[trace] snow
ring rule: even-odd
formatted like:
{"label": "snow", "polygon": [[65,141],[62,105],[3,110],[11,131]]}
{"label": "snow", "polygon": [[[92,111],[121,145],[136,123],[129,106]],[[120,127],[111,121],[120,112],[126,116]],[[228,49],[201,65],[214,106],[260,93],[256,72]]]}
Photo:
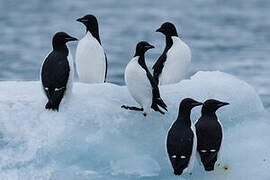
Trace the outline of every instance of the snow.
{"label": "snow", "polygon": [[[153,111],[145,118],[141,112],[128,111],[120,108],[122,104],[131,105],[137,105],[129,94],[126,87],[112,84],[92,84],[74,83],[72,95],[61,105],[59,112],[51,112],[44,109],[46,99],[41,90],[39,82],[0,82],[0,179],[12,180],[122,180],[144,179],[149,180],[172,180],[176,179],[185,180],[189,179],[196,180],[231,180],[235,179],[244,180],[248,179],[269,180],[270,176],[270,115],[264,108],[258,95],[250,85],[228,74],[220,72],[198,72],[188,80],[184,80],[177,84],[164,86],[160,88],[162,98],[168,106],[168,112],[165,116]],[[197,160],[192,175],[183,175],[177,178],[174,174],[166,153],[165,142],[168,129],[177,116],[179,103],[184,97],[190,97],[200,101],[204,101],[209,98],[215,98],[232,104],[218,110],[218,116],[224,127],[224,139],[222,155],[222,165],[211,172],[205,172]],[[196,107],[191,114],[194,122],[200,115],[200,107]]]}

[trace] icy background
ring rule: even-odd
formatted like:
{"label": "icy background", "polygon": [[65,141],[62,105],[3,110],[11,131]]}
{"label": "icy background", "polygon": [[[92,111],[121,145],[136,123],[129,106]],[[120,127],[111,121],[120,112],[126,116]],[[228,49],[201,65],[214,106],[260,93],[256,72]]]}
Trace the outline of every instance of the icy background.
{"label": "icy background", "polygon": [[[68,0],[0,0],[0,80],[38,80],[40,64],[51,49],[51,38],[56,31],[65,31],[79,38],[83,37],[85,29],[82,25],[74,20],[88,13],[96,14],[99,20],[101,39],[107,53],[109,64],[108,78],[111,83],[123,84],[123,76],[124,68],[133,55],[136,43],[141,40],[146,40],[154,44],[156,48],[148,53],[149,66],[159,57],[164,47],[164,37],[159,33],[154,32],[163,22],[168,20],[176,23],[179,34],[192,49],[192,65],[188,77],[201,70],[218,70],[232,74],[246,81],[254,87],[261,97],[266,108],[270,108],[270,62],[269,58],[270,46],[270,36],[269,32],[270,26],[270,0],[264,0],[151,0]],[[74,55],[76,43],[70,43]]]}
{"label": "icy background", "polygon": [[[270,180],[270,80],[270,63],[269,59],[270,45],[270,0],[192,0],[188,1],[170,0],[157,0],[153,1],[139,0],[134,1],[100,0],[0,0],[0,156],[0,180],[132,180],[136,179],[151,180],[236,180]],[[123,85],[123,76],[124,68],[133,55],[136,43],[145,39],[157,47],[147,54],[147,62],[150,68],[164,48],[164,38],[161,34],[153,32],[165,21],[171,21],[176,24],[180,37],[192,48],[192,66],[187,76],[192,78],[175,85],[161,87],[161,94],[170,109],[164,117],[153,111],[146,119],[138,112],[130,112],[119,108],[123,104],[137,105],[128,94],[126,87],[112,84],[90,85],[75,83],[72,97],[63,104],[59,113],[44,111],[45,100],[41,93],[39,80],[39,71],[42,61],[51,49],[51,38],[56,31],[65,31],[79,38],[84,37],[84,26],[74,20],[88,13],[95,14],[99,20],[101,40],[108,56],[109,65],[108,78],[109,82]],[[192,97],[201,101],[212,98],[228,101],[232,105],[219,109],[218,114],[225,130],[223,165],[214,172],[206,173],[200,165],[196,164],[192,176],[174,177],[165,149],[166,133],[172,122],[176,119],[179,102],[186,97]],[[195,108],[192,115],[193,122],[199,117],[200,108]],[[75,54],[76,43],[70,43],[71,53]],[[223,71],[235,76],[217,72],[195,72],[215,70]],[[12,80],[22,80],[22,82],[12,82]]]}
{"label": "icy background", "polygon": [[[270,176],[270,129],[269,112],[265,111],[261,101],[254,89],[246,83],[228,74],[217,72],[197,72],[191,79],[185,80],[180,83],[161,87],[161,95],[168,106],[169,112],[163,116],[153,111],[145,118],[141,112],[128,111],[120,108],[121,104],[137,105],[129,95],[126,87],[110,84],[89,85],[75,82],[72,96],[65,99],[58,113],[45,111],[44,107],[46,98],[42,94],[39,82],[0,82],[0,180],[7,180],[133,180],[137,179],[148,180],[199,180],[269,180]],[[166,153],[165,142],[168,129],[177,116],[179,103],[184,97],[191,97],[202,102],[209,98],[215,98],[232,103],[218,111],[218,116],[224,127],[223,164],[212,172],[205,172],[202,166],[196,163],[192,176],[186,175],[175,177]],[[192,113],[192,120],[194,121],[201,115],[199,106]]]}

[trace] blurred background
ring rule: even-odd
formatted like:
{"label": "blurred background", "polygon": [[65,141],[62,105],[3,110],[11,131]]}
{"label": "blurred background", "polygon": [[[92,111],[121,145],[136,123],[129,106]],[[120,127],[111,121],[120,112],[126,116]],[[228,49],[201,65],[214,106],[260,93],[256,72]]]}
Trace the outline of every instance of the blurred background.
{"label": "blurred background", "polygon": [[[74,20],[86,14],[93,14],[97,16],[99,23],[101,40],[107,54],[109,66],[108,73],[108,81],[116,84],[123,85],[124,81],[123,75],[125,67],[134,54],[136,43],[141,40],[146,40],[157,47],[147,53],[147,62],[150,69],[165,47],[164,36],[154,31],[164,22],[169,20],[176,25],[180,36],[190,47],[192,51],[192,64],[188,77],[201,70],[206,71],[218,70],[232,74],[252,85],[260,95],[266,107],[270,109],[270,62],[269,58],[270,42],[270,0],[192,0],[188,1],[172,0],[159,0],[151,1],[141,0],[131,1],[99,0],[95,1],[91,0],[45,0],[14,0],[10,1],[0,0],[0,80],[38,80],[40,67],[45,57],[52,50],[51,39],[55,32],[64,31],[80,39],[85,35],[85,27]],[[69,43],[73,56],[75,56],[76,43]]]}

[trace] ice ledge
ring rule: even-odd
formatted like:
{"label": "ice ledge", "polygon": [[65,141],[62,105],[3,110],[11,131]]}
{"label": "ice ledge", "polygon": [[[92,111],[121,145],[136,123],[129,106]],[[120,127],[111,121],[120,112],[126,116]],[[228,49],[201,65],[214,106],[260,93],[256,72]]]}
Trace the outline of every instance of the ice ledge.
{"label": "ice ledge", "polygon": [[[110,83],[89,85],[81,83],[74,83],[72,95],[61,107],[59,112],[49,112],[43,109],[47,100],[42,93],[39,82],[0,82],[0,179],[24,179],[33,180],[37,177],[42,180],[51,180],[100,179],[104,180],[121,179],[129,180],[138,179],[175,179],[166,154],[165,141],[168,129],[177,116],[179,103],[183,98],[188,97],[203,101],[209,98],[215,98],[228,102],[232,105],[223,108],[218,111],[219,120],[223,123],[225,132],[224,151],[224,160],[230,170],[226,172],[221,168],[212,173],[205,173],[201,167],[196,166],[191,179],[211,180],[228,178],[233,179],[245,177],[256,179],[258,173],[263,177],[267,177],[267,171],[269,155],[268,151],[270,146],[268,142],[269,132],[269,119],[260,115],[264,108],[258,95],[250,85],[228,74],[220,72],[198,72],[192,77],[177,84],[160,87],[162,97],[168,106],[168,113],[164,116],[152,111],[146,118],[139,112],[127,111],[119,107],[123,104],[136,105],[135,101],[131,98],[125,86],[118,86]],[[195,108],[192,114],[192,121],[196,120],[200,114],[200,108]]]}

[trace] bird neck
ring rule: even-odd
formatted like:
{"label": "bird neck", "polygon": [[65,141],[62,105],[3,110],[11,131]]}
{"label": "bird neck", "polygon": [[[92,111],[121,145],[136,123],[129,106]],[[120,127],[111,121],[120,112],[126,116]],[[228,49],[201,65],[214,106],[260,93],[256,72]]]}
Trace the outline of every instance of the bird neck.
{"label": "bird neck", "polygon": [[166,36],[166,45],[163,53],[167,53],[170,48],[171,48],[173,44],[173,40],[171,36]]}
{"label": "bird neck", "polygon": [[189,128],[191,125],[191,121],[190,117],[191,113],[191,110],[183,110],[183,108],[179,110],[178,119],[177,121],[182,123],[180,124],[184,124],[188,126]]}
{"label": "bird neck", "polygon": [[201,112],[202,116],[206,116],[217,117],[216,114],[216,112],[210,111],[206,108],[204,107],[203,106]]}
{"label": "bird neck", "polygon": [[86,33],[90,32],[89,33],[100,43],[101,46],[101,43],[99,35],[99,30],[98,26],[94,27],[91,27],[91,28],[88,26],[86,26]]}
{"label": "bird neck", "polygon": [[138,62],[145,70],[146,68],[145,58],[144,54],[143,55],[139,55]]}
{"label": "bird neck", "polygon": [[65,54],[66,55],[68,55],[69,51],[67,46],[66,45],[66,44],[61,43],[53,42],[53,50],[58,51]]}
{"label": "bird neck", "polygon": [[143,50],[137,49],[136,49],[134,57],[139,56],[139,58],[142,58],[140,59],[145,60],[145,52]]}

